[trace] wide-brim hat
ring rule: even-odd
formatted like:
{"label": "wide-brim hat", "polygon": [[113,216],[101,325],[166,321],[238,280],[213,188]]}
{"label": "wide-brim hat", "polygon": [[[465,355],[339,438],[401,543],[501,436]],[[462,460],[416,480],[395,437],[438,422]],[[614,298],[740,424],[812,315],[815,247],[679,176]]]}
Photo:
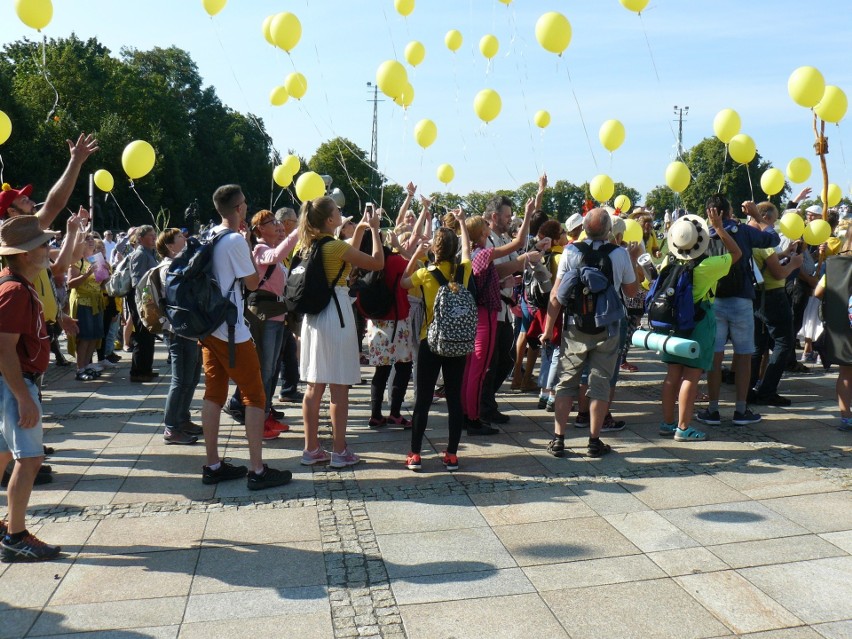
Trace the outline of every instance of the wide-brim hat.
{"label": "wide-brim hat", "polygon": [[667,242],[669,250],[677,259],[686,260],[696,259],[705,253],[710,243],[709,229],[705,220],[693,214],[683,214],[671,226],[667,235]]}
{"label": "wide-brim hat", "polygon": [[27,185],[20,189],[13,189],[6,183],[4,183],[0,192],[0,218],[3,218],[7,215],[8,209],[13,203],[17,199],[22,196],[30,196],[33,189],[32,185]]}
{"label": "wide-brim hat", "polygon": [[341,223],[335,230],[335,236],[339,236],[344,226],[348,223],[352,222],[353,216],[345,216],[341,218]]}
{"label": "wide-brim hat", "polygon": [[43,231],[40,226],[38,217],[26,215],[12,218],[0,224],[0,255],[9,255],[26,253],[56,238],[55,233]]}

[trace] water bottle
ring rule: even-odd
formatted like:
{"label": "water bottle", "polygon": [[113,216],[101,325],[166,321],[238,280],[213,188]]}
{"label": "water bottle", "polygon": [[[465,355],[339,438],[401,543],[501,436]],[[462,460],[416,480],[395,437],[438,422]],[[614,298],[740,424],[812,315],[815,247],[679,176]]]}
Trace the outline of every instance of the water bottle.
{"label": "water bottle", "polygon": [[650,283],[658,278],[658,272],[652,260],[651,256],[647,253],[644,253],[638,257],[637,262],[642,269],[646,278]]}

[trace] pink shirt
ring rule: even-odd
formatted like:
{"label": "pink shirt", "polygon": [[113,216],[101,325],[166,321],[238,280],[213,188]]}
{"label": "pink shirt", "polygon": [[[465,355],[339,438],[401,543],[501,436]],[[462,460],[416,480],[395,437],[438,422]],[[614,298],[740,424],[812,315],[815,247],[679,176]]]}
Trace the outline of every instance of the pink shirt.
{"label": "pink shirt", "polygon": [[[292,251],[298,241],[298,229],[294,229],[287,238],[274,248],[261,241],[254,248],[253,255],[258,275],[263,279],[270,265],[276,265],[268,279],[258,288],[278,296],[283,296],[288,274],[282,262]],[[285,316],[281,315],[269,319],[273,321],[283,321]]]}

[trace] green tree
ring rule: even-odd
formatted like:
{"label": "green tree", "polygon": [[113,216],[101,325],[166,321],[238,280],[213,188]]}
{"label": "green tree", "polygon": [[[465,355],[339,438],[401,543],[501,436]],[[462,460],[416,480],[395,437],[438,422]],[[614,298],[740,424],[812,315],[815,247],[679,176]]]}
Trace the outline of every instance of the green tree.
{"label": "green tree", "polygon": [[645,197],[644,206],[648,209],[653,209],[657,218],[662,218],[666,209],[672,211],[682,206],[682,202],[678,194],[666,185],[658,185],[651,190]]}

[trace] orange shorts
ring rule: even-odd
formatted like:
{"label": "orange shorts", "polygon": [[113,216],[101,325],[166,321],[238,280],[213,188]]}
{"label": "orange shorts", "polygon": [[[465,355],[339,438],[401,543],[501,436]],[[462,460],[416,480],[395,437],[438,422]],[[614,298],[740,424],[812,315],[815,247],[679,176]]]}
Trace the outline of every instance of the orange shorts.
{"label": "orange shorts", "polygon": [[202,354],[205,379],[205,390],[204,399],[212,402],[221,407],[227,402],[229,380],[233,380],[239,387],[244,405],[266,410],[266,397],[261,375],[260,364],[254,343],[251,341],[235,344],[235,368],[229,367],[228,342],[209,335],[202,342]]}

